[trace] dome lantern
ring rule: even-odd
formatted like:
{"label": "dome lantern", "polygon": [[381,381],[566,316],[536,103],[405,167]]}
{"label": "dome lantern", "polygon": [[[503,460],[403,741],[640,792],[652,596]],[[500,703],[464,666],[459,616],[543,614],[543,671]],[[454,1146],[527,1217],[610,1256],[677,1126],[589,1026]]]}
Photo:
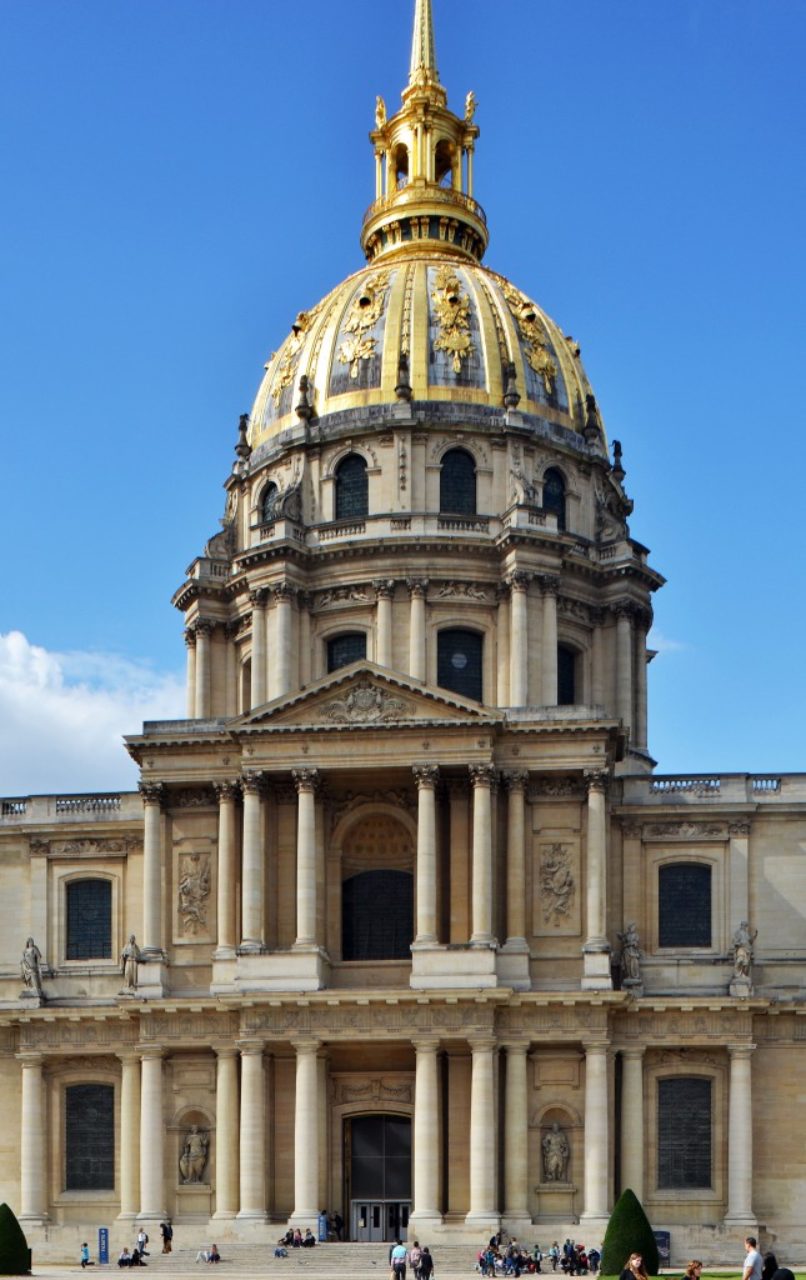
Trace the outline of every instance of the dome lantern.
{"label": "dome lantern", "polygon": [[461,258],[480,261],[488,244],[486,215],[473,196],[473,154],[479,130],[474,121],[476,102],[474,93],[468,92],[462,118],[447,109],[447,92],[440,82],[437,68],[431,0],[416,0],[409,81],[402,94],[402,108],[388,119],[384,99],[377,97],[375,128],[370,134],[376,161],[376,198],[365,215],[360,240],[368,261],[415,252],[432,244],[435,248]]}

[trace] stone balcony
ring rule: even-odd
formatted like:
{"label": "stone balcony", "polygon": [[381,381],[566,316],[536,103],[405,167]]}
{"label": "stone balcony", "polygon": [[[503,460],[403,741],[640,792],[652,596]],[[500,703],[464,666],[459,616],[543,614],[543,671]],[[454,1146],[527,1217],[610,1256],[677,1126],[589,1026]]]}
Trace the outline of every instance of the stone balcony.
{"label": "stone balcony", "polygon": [[653,806],[666,808],[709,805],[715,807],[757,805],[761,804],[784,805],[806,803],[806,774],[762,774],[728,773],[724,774],[686,774],[678,775],[626,776],[621,779],[621,804],[625,806],[639,805],[643,808]]}
{"label": "stone balcony", "polygon": [[0,799],[0,828],[22,825],[29,826],[74,823],[79,820],[83,826],[95,822],[108,823],[112,821],[132,822],[142,820],[142,801],[138,792],[118,792],[14,797]]}

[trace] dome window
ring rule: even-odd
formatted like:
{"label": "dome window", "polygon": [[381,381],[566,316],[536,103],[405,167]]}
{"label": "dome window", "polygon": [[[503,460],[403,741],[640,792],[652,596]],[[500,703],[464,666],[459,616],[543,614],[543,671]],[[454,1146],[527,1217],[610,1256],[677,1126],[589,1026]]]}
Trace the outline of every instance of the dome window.
{"label": "dome window", "polygon": [[407,185],[409,181],[409,158],[408,151],[405,145],[400,144],[395,148],[394,155],[394,160],[395,182],[397,189],[401,189]]}
{"label": "dome window", "polygon": [[266,524],[271,523],[276,517],[276,507],[279,494],[278,486],[273,482],[269,482],[263,492],[261,500],[261,523]]}
{"label": "dome window", "polygon": [[453,176],[453,150],[449,142],[443,139],[437,145],[435,151],[435,180],[438,185],[449,189],[454,185]]}
{"label": "dome window", "polygon": [[477,701],[482,702],[482,673],[483,637],[477,632],[464,629],[452,628],[441,631],[438,636],[437,683],[441,687]]}
{"label": "dome window", "polygon": [[543,509],[557,518],[557,529],[563,533],[566,529],[566,488],[564,478],[556,468],[550,468],[545,473],[543,483]]}
{"label": "dome window", "polygon": [[365,517],[368,513],[368,489],[367,466],[365,461],[359,454],[350,454],[339,463],[335,473],[335,520]]}
{"label": "dome window", "polygon": [[334,637],[327,642],[327,672],[331,673],[354,662],[366,659],[366,635],[362,632],[354,632],[352,633],[344,633]]}
{"label": "dome window", "polygon": [[476,514],[476,468],[474,458],[465,449],[452,449],[443,456],[440,480],[440,513],[449,514],[472,515]]}

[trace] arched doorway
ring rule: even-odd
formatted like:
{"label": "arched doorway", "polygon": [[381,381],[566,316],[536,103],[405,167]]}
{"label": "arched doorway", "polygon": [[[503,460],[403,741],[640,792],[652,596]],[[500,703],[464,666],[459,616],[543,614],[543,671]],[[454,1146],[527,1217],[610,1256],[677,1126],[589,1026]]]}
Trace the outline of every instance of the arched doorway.
{"label": "arched doorway", "polygon": [[349,1207],[350,1238],[359,1241],[388,1241],[405,1237],[411,1205],[411,1121],[409,1117],[392,1114],[368,1114],[347,1118],[344,1123],[346,1192],[345,1200]]}

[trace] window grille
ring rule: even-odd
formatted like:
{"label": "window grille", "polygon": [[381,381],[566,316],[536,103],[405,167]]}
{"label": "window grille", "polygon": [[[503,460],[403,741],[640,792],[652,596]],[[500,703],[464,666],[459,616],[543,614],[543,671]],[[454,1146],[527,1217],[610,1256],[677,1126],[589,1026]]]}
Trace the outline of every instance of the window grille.
{"label": "window grille", "polygon": [[710,1188],[712,1184],[712,1081],[704,1077],[674,1077],[659,1079],[658,1084],[658,1188],[663,1189],[693,1190]]}
{"label": "window grille", "polygon": [[352,663],[366,658],[366,633],[345,633],[329,640],[327,644],[327,669],[329,673]]}
{"label": "window grille", "polygon": [[558,699],[558,705],[573,705],[577,702],[576,691],[576,669],[577,655],[575,651],[567,646],[559,645],[557,652]]}
{"label": "window grille", "polygon": [[543,509],[557,516],[557,526],[559,531],[566,531],[566,491],[565,482],[561,473],[554,468],[550,468],[545,473],[543,483]]}
{"label": "window grille", "polygon": [[395,870],[374,870],[357,874],[346,879],[342,887],[342,955],[344,960],[410,959],[410,947],[413,937],[413,877],[410,872]]}
{"label": "window grille", "polygon": [[476,514],[476,470],[474,458],[465,449],[454,449],[447,452],[442,459],[440,479],[440,514]]}
{"label": "window grille", "polygon": [[112,886],[110,880],[84,879],[68,884],[66,898],[67,939],[66,956],[67,960],[112,959]]}
{"label": "window grille", "polygon": [[476,632],[462,629],[445,629],[438,634],[437,673],[437,683],[441,687],[477,701],[482,701],[483,683],[482,673],[483,637]]}
{"label": "window grille", "polygon": [[65,1092],[65,1134],[66,1166],[65,1189],[69,1191],[82,1190],[113,1190],[115,1162],[114,1137],[114,1086],[100,1084],[83,1084],[68,1087]]}
{"label": "window grille", "polygon": [[261,517],[262,523],[269,523],[275,519],[276,514],[275,509],[279,493],[278,486],[273,482],[269,482],[264,491],[262,496],[261,509]]}
{"label": "window grille", "polygon": [[660,867],[659,878],[659,947],[710,947],[712,943],[711,925],[712,913],[711,899],[712,891],[710,866],[699,863],[676,863]]}
{"label": "window grille", "polygon": [[336,520],[364,516],[368,515],[368,482],[366,461],[358,454],[350,454],[337,466],[335,480],[335,516]]}

